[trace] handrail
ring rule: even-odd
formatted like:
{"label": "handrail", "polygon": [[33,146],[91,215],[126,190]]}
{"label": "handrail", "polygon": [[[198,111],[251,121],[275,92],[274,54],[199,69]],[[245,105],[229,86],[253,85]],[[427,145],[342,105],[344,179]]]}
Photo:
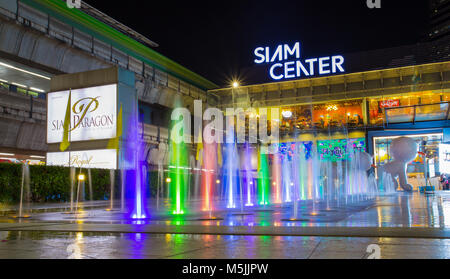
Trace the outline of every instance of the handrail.
{"label": "handrail", "polygon": [[[384,108],[385,114],[386,125],[389,125],[388,111],[390,110],[403,109],[408,108],[412,108],[414,109],[413,114],[413,119],[412,123],[415,124],[416,122],[417,113],[417,109],[418,107],[431,106],[438,105],[447,104],[447,106],[446,117],[442,119],[436,119],[441,121],[444,120],[448,120],[450,109],[450,102],[448,101],[443,101],[443,102],[427,104],[420,104],[404,106]],[[408,123],[409,121],[405,122],[395,122],[398,123]],[[419,121],[422,122],[424,121]]]}

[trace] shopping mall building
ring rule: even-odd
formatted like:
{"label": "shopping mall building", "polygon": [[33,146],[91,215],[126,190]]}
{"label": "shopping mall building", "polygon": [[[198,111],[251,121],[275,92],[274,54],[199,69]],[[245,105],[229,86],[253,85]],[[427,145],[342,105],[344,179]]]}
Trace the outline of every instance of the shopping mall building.
{"label": "shopping mall building", "polygon": [[[419,155],[408,167],[409,181],[415,186],[424,185],[420,178],[424,177],[424,161],[425,159],[430,177],[434,177],[440,172],[450,172],[447,166],[439,166],[439,162],[446,161],[450,149],[438,150],[441,143],[450,143],[450,61],[424,64],[318,77],[296,79],[245,86],[239,86],[208,91],[219,96],[221,108],[254,108],[279,109],[281,145],[291,142],[313,142],[312,146],[319,154],[321,158],[336,161],[344,159],[348,146],[367,152],[374,156],[376,166],[388,162],[390,144],[393,138],[400,136],[414,137],[420,144],[419,150],[426,155]],[[249,117],[253,116],[250,109]],[[267,67],[269,73],[272,67]]]}
{"label": "shopping mall building", "polygon": [[[71,89],[75,99],[80,94],[94,94],[100,86],[112,85],[109,91],[111,102],[107,112],[110,119],[86,117],[80,126],[82,136],[72,135],[70,147],[66,150],[94,154],[91,150],[108,149],[108,139],[119,134],[115,133],[108,134],[87,129],[87,126],[99,126],[97,121],[87,123],[87,119],[100,119],[101,124],[113,124],[110,128],[115,130],[118,120],[120,105],[125,93],[122,88],[130,93],[130,99],[137,100],[138,105],[139,131],[146,144],[147,159],[150,164],[167,160],[168,125],[173,104],[177,102],[190,109],[194,100],[201,100],[206,104],[214,105],[215,98],[208,98],[207,90],[217,88],[218,86],[157,52],[158,44],[96,9],[82,2],[81,8],[69,8],[65,0],[0,0],[0,162],[25,162],[37,164],[50,163],[47,154],[57,152],[63,134],[52,133],[52,129],[61,129],[60,123],[64,120],[65,104],[51,101],[57,98],[49,98],[49,92],[65,91],[66,99]],[[58,112],[46,109],[48,106],[58,108]],[[112,163],[111,168],[116,168],[118,163]],[[82,88],[91,88],[84,92]]]}
{"label": "shopping mall building", "polygon": [[[310,142],[323,159],[341,160],[348,145],[372,154],[378,166],[387,161],[392,137],[405,136],[413,137],[419,141],[421,154],[407,168],[413,185],[423,184],[420,180],[427,171],[431,177],[450,170],[447,145],[440,144],[450,143],[450,47],[447,22],[443,29],[441,20],[431,32],[428,40],[419,44],[353,54],[333,55],[315,58],[304,57],[301,43],[268,50],[267,46],[258,48],[248,56],[254,56],[259,75],[270,77],[273,81],[248,85],[243,82],[235,87],[218,89],[217,85],[198,75],[153,50],[157,44],[92,7],[83,3],[80,9],[69,9],[62,0],[0,0],[0,161],[20,161],[63,164],[58,148],[62,138],[62,124],[63,114],[54,119],[47,107],[53,107],[65,112],[65,103],[49,102],[49,92],[58,92],[66,96],[72,91],[114,84],[113,90],[117,101],[112,104],[111,123],[118,123],[119,109],[127,91],[137,98],[140,136],[146,141],[147,162],[152,166],[162,162],[167,166],[168,127],[172,108],[178,103],[192,111],[193,101],[199,99],[206,104],[224,109],[232,107],[251,108],[280,108],[280,133],[282,142]],[[109,135],[99,135],[87,130],[74,139],[69,151],[87,153],[108,148],[110,139],[119,135],[115,132]],[[59,134],[50,134],[51,126],[59,128]],[[115,162],[111,168],[121,167]],[[89,94],[85,91],[72,94]],[[191,146],[194,156],[196,146]],[[106,126],[109,118],[103,118]]]}

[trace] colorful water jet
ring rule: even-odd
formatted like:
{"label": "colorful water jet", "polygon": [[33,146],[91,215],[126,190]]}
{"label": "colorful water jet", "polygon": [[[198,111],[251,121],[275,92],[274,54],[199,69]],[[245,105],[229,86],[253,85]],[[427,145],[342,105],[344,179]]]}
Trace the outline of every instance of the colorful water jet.
{"label": "colorful water jet", "polygon": [[269,188],[270,182],[269,166],[268,157],[268,146],[260,146],[258,149],[258,155],[259,153],[258,160],[258,203],[261,205],[266,205],[270,204],[269,198],[270,196]]}
{"label": "colorful water jet", "polygon": [[[185,206],[187,190],[189,185],[189,153],[184,141],[185,133],[184,128],[187,126],[183,124],[184,118],[182,119],[177,119],[172,121],[172,127],[170,136],[169,161],[169,175],[170,181],[169,183],[170,195],[172,203],[172,214],[177,215],[182,215],[186,213],[186,209]],[[175,125],[178,125],[181,124],[179,129],[174,129]]]}

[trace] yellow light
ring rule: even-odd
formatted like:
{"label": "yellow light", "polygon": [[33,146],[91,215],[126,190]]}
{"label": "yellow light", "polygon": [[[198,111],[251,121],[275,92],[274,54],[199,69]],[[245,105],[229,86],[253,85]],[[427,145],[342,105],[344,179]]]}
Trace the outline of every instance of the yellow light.
{"label": "yellow light", "polygon": [[80,181],[84,181],[85,179],[85,175],[82,173],[81,172],[78,176],[78,180]]}
{"label": "yellow light", "polygon": [[170,183],[171,182],[171,178],[169,177],[167,177],[166,180],[167,183]]}
{"label": "yellow light", "polygon": [[329,111],[334,111],[338,110],[338,106],[336,105],[331,105],[327,106],[326,110]]}
{"label": "yellow light", "polygon": [[234,82],[232,83],[234,84],[232,84],[234,88],[235,88],[239,87],[239,83],[236,81]]}
{"label": "yellow light", "polygon": [[220,184],[220,180],[216,180],[216,184]]}

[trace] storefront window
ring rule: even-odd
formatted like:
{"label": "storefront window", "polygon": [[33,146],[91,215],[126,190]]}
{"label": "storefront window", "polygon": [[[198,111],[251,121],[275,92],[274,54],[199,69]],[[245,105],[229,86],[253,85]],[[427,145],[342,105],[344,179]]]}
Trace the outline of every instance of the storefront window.
{"label": "storefront window", "polygon": [[[443,136],[442,132],[437,134],[428,134],[407,136],[416,140],[418,144],[418,153],[416,157],[412,162],[408,164],[407,169],[408,181],[416,190],[418,186],[423,186],[427,183],[437,186],[439,185],[438,178],[440,170],[439,165],[439,146],[442,141]],[[377,167],[383,165],[393,160],[391,156],[391,141],[399,136],[391,136],[389,137],[374,137],[374,159]],[[426,177],[429,181],[425,182]]]}
{"label": "storefront window", "polygon": [[[445,110],[447,105],[443,105],[439,103],[450,101],[450,93],[446,92],[424,91],[423,92],[413,93],[401,96],[387,96],[371,98],[368,100],[369,110],[369,121],[370,125],[380,126],[386,123],[385,114],[385,109],[388,109],[388,116],[389,122],[393,122],[397,123],[404,122],[410,122],[414,121],[414,107],[409,108],[391,109],[390,108],[410,106],[417,106],[416,113],[417,114],[415,121],[422,121],[437,120],[434,118],[439,118],[438,115],[442,117],[444,113],[446,114]],[[427,114],[432,114],[436,117],[427,118]],[[433,104],[438,104],[440,105],[426,106],[418,106],[420,105],[430,105]]]}
{"label": "storefront window", "polygon": [[311,106],[294,106],[290,107],[282,107],[281,112],[282,116],[280,128],[281,132],[289,133],[294,131],[294,129],[303,130],[307,130],[312,128],[312,119]]}
{"label": "storefront window", "polygon": [[364,126],[364,123],[362,111],[362,100],[353,100],[351,101],[338,102],[322,104],[317,104],[313,106],[313,127],[318,129],[331,128],[331,129],[346,126],[350,128],[355,127],[359,127]]}

